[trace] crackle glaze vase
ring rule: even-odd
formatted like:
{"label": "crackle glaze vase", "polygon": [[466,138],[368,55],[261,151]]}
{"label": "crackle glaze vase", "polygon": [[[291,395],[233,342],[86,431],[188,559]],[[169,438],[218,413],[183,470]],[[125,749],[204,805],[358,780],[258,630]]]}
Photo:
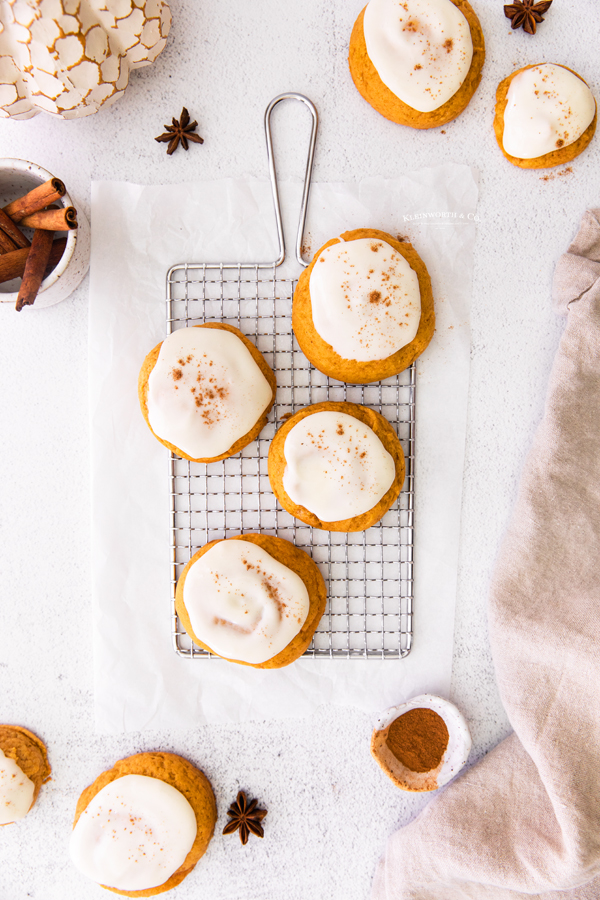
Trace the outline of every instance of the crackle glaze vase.
{"label": "crackle glaze vase", "polygon": [[0,0],[0,117],[29,118],[43,111],[64,119],[87,116],[115,102],[125,90],[131,70],[152,63],[164,48],[171,23],[169,4],[163,0]]}

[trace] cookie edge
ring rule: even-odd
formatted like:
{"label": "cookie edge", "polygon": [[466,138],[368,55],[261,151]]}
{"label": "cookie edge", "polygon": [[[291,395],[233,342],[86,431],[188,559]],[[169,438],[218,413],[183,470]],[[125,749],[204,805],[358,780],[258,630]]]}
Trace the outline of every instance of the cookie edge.
{"label": "cookie edge", "polygon": [[9,739],[2,736],[2,730],[6,729],[10,732],[26,736],[28,744],[34,747],[38,755],[40,762],[40,773],[25,771],[19,760],[11,756],[24,773],[34,782],[34,794],[32,802],[26,815],[32,810],[37,801],[42,785],[51,780],[51,774],[52,770],[48,758],[47,748],[44,742],[35,734],[25,727],[16,725],[0,724],[0,749],[7,755],[7,750],[14,749],[15,745]]}

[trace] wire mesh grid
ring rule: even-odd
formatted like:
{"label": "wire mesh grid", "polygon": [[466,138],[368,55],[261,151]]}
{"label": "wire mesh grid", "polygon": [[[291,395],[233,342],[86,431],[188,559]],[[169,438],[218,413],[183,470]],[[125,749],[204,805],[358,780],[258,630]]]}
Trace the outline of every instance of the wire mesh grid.
{"label": "wire mesh grid", "polygon": [[[295,280],[278,277],[275,266],[207,265],[174,266],[167,277],[167,332],[214,319],[236,326],[254,342],[276,374],[278,388],[275,405],[260,436],[236,456],[211,464],[192,463],[170,454],[172,627],[173,647],[180,656],[196,659],[211,659],[211,655],[191,642],[175,612],[175,587],[182,570],[193,554],[208,541],[250,532],[260,532],[284,538],[306,551],[320,567],[328,588],[328,606],[305,656],[316,658],[400,658],[409,654],[412,640],[415,411],[415,367],[382,382],[363,386],[346,385],[330,379],[310,365],[292,334],[291,309]],[[400,497],[379,523],[364,532],[344,534],[313,529],[281,509],[270,487],[267,468],[269,443],[282,421],[301,407],[327,400],[360,403],[380,412],[396,429],[406,457],[406,478]]]}

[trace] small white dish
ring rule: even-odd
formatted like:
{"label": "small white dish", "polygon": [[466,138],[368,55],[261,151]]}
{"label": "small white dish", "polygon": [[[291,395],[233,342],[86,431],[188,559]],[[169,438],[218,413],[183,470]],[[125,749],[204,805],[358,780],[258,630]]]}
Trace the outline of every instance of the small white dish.
{"label": "small white dish", "polygon": [[[413,698],[407,702],[388,709],[379,716],[371,739],[371,753],[387,776],[402,790],[413,792],[423,792],[435,790],[445,785],[459,773],[466,763],[470,752],[472,743],[468,725],[461,712],[451,702],[432,694],[423,694]],[[418,709],[426,709],[435,713],[444,721],[448,734],[448,743],[438,764],[430,771],[415,771],[406,767],[392,752],[387,743],[390,727],[394,721],[410,711]]]}
{"label": "small white dish", "polygon": [[[43,281],[33,307],[38,309],[55,305],[68,297],[80,284],[89,268],[91,240],[90,235],[90,227],[86,217],[67,192],[60,201],[64,207],[73,206],[77,208],[78,228],[67,232],[67,241],[64,253],[54,269]],[[40,166],[25,160],[10,158],[0,158],[0,208],[55,176]],[[16,304],[20,282],[19,278],[0,284],[0,303]]]}

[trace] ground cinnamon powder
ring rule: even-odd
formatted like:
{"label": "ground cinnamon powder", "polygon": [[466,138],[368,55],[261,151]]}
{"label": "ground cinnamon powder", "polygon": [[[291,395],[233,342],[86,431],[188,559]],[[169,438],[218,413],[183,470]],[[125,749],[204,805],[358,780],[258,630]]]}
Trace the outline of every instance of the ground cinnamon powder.
{"label": "ground cinnamon powder", "polygon": [[394,720],[389,728],[386,744],[389,750],[406,768],[419,773],[431,771],[438,766],[448,745],[449,735],[447,727],[442,717],[430,708],[417,708],[411,710]]}

